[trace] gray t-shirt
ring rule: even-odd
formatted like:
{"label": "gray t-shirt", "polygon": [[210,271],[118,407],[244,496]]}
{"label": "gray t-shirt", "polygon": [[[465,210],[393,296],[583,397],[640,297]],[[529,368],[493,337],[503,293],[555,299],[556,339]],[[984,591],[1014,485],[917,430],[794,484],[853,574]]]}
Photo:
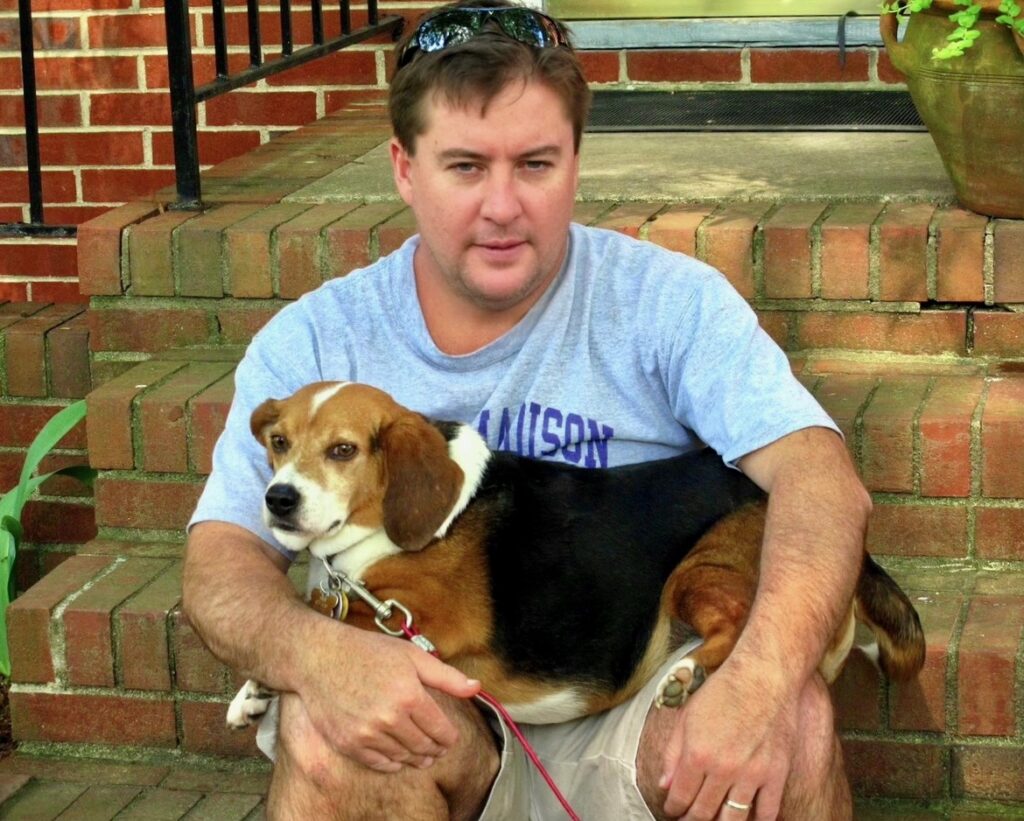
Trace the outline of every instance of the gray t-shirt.
{"label": "gray t-shirt", "polygon": [[729,463],[796,430],[812,426],[837,427],[792,374],[785,356],[759,326],[755,314],[719,272],[691,258],[613,232],[573,224],[565,267],[553,285],[512,330],[473,354],[453,356],[441,352],[429,336],[417,298],[412,261],[418,237],[368,267],[330,281],[284,309],[256,335],[236,373],[236,393],[223,435],[216,446],[212,473],[191,522],[218,520],[241,525],[291,557],[261,522],[262,495],[271,475],[264,451],[249,432],[249,415],[265,398],[283,398],[309,382],[327,380],[364,381],[391,393],[399,402],[433,418],[473,423],[492,448],[588,467],[604,467],[667,457],[709,444]]}

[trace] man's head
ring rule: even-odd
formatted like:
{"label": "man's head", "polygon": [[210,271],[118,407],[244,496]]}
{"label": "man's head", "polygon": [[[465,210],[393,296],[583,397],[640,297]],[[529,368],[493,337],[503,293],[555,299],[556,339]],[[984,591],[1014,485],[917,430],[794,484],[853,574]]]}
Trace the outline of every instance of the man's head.
{"label": "man's head", "polygon": [[409,154],[415,154],[416,138],[427,129],[425,102],[433,96],[456,108],[474,105],[484,112],[491,101],[510,85],[538,82],[556,93],[573,128],[574,145],[577,151],[590,104],[590,93],[580,65],[563,25],[541,13],[503,0],[464,0],[432,10],[397,46],[398,67],[390,88],[389,111],[394,135]]}
{"label": "man's head", "polygon": [[[422,23],[399,48],[399,65],[390,102],[395,134],[390,146],[395,183],[401,197],[414,211],[420,240],[414,259],[417,291],[429,330],[448,353],[464,353],[492,340],[517,322],[552,284],[565,258],[579,174],[579,140],[589,96],[580,68],[557,23],[531,10],[490,1],[486,6],[447,7]],[[441,339],[440,333],[461,337]]]}

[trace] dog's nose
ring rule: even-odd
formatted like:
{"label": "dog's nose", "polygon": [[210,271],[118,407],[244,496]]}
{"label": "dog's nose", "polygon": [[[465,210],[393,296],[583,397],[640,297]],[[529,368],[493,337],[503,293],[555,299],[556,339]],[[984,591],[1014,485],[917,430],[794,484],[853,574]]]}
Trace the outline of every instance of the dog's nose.
{"label": "dog's nose", "polygon": [[269,510],[278,517],[286,517],[296,509],[301,499],[299,492],[291,484],[274,484],[267,489],[265,496],[265,502]]}

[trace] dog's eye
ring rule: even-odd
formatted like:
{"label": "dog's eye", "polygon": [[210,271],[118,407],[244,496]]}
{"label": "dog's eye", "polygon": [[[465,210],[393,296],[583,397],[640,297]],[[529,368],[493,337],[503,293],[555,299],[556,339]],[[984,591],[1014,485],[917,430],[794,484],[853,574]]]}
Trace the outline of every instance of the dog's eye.
{"label": "dog's eye", "polygon": [[332,446],[328,451],[328,458],[339,461],[344,461],[352,459],[356,454],[358,450],[357,445],[350,443],[344,442]]}
{"label": "dog's eye", "polygon": [[270,436],[270,445],[273,452],[280,454],[285,453],[289,447],[289,443],[285,436],[277,434]]}

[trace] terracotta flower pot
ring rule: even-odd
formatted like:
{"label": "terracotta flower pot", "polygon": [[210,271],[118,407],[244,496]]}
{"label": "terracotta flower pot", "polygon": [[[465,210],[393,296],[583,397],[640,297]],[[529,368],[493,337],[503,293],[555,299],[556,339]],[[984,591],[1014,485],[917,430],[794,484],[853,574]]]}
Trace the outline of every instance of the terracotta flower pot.
{"label": "terracotta flower pot", "polygon": [[937,0],[931,9],[911,15],[903,42],[897,42],[897,15],[884,13],[880,20],[882,37],[894,66],[904,74],[915,106],[933,138],[962,205],[977,212],[997,217],[1024,218],[1024,40],[1007,26],[995,22],[999,0],[983,0],[983,15],[977,26],[980,36],[962,57],[939,61],[932,56],[932,49],[944,45],[948,34],[956,28],[946,15],[961,8],[950,0]]}

